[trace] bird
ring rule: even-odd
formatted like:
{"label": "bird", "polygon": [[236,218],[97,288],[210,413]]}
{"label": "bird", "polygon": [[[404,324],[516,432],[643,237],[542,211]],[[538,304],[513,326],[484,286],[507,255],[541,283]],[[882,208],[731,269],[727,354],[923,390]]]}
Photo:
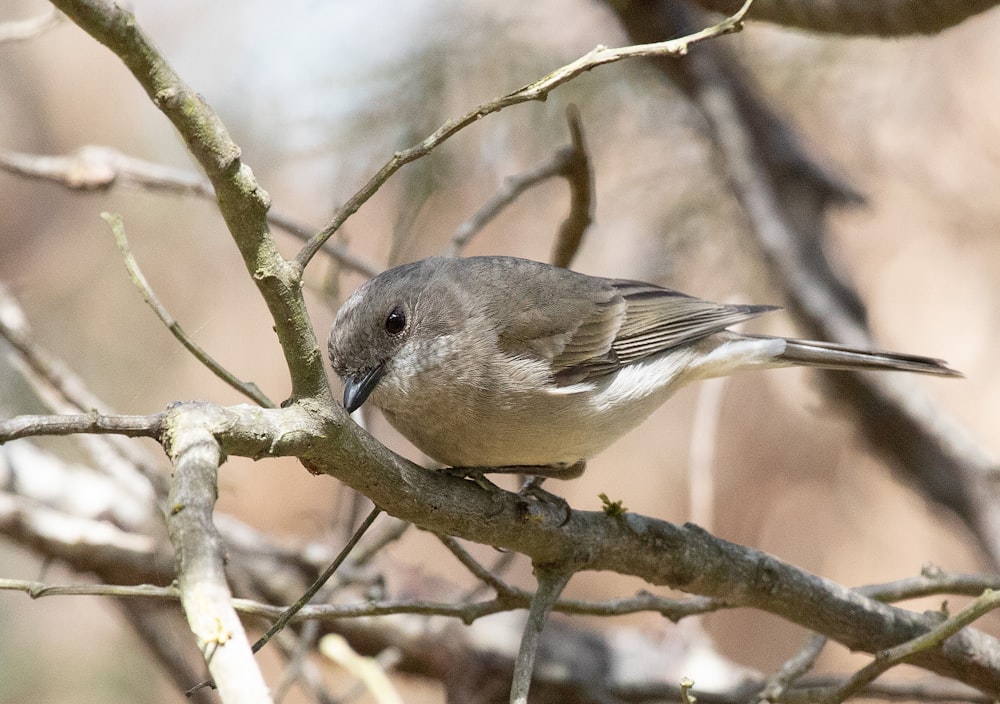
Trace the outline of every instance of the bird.
{"label": "bird", "polygon": [[895,370],[942,376],[962,376],[941,360],[916,355],[861,349],[827,342],[740,333],[727,328],[778,308],[773,305],[721,304],[642,281],[597,277],[523,258],[500,256],[432,257],[391,268],[362,284],[342,305],[332,326],[328,346],[332,367],[344,385],[343,406],[351,413],[367,402],[379,408],[390,424],[429,457],[449,467],[568,479],[581,475],[588,461],[644,420],[682,386],[695,381],[755,369],[802,366],[834,370]]}

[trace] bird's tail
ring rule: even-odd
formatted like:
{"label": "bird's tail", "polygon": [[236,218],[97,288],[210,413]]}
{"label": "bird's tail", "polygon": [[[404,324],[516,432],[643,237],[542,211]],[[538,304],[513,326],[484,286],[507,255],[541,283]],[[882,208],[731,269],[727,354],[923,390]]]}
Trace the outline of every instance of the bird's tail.
{"label": "bird's tail", "polygon": [[775,359],[783,363],[837,370],[894,370],[954,377],[962,377],[962,373],[951,368],[942,360],[922,356],[892,352],[854,348],[833,343],[793,339],[787,339],[784,351]]}

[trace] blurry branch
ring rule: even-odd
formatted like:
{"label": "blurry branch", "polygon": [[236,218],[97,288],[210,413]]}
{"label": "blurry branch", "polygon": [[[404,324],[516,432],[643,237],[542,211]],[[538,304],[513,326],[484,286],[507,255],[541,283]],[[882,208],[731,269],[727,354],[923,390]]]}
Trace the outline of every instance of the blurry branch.
{"label": "blurry branch", "polygon": [[[715,145],[723,158],[730,187],[748,217],[751,232],[776,282],[780,285],[792,312],[809,337],[870,347],[870,335],[858,293],[837,275],[823,251],[825,213],[831,206],[857,200],[852,190],[816,164],[798,142],[790,127],[764,103],[734,56],[718,43],[711,43],[679,61],[656,61],[656,66],[687,93],[706,118]],[[969,437],[969,432],[928,400],[913,379],[848,372],[821,375],[828,391],[852,415],[869,445],[929,498],[953,511],[964,521],[994,565],[1000,565],[1000,487],[993,478],[997,468],[984,449]],[[619,17],[634,40],[680,33],[702,21],[685,3],[662,2],[629,4]]]}
{"label": "blurry branch", "polygon": [[139,290],[146,302],[175,338],[200,362],[222,381],[261,406],[273,408],[275,404],[252,382],[243,382],[230,372],[190,338],[161,302],[142,272],[130,249],[125,232],[123,221],[119,215],[108,213],[102,213],[102,218],[109,224],[131,280]]}
{"label": "blurry branch", "polygon": [[[785,0],[756,0],[749,18],[756,21],[772,22],[783,26],[828,33],[886,37],[939,33],[997,5],[999,0],[965,0],[961,2],[929,2],[925,0],[883,0],[877,3],[866,0],[799,0],[792,2]],[[725,13],[732,12],[739,4],[739,0],[697,0],[698,4],[707,9]]]}
{"label": "blurry branch", "polygon": [[610,49],[600,45],[578,59],[556,70],[544,77],[513,92],[482,104],[462,117],[448,121],[419,143],[396,153],[377,173],[336,212],[330,222],[299,253],[296,259],[302,269],[306,266],[325,241],[335,233],[347,219],[369,200],[394,173],[407,164],[425,156],[442,143],[465,128],[486,116],[517,104],[544,99],[552,90],[597,67],[627,59],[643,57],[676,57],[685,55],[691,46],[709,39],[741,31],[743,19],[753,0],[746,0],[740,9],[719,23],[676,39]]}
{"label": "blurry branch", "polygon": [[377,704],[403,704],[403,700],[395,689],[381,665],[375,658],[365,657],[358,654],[352,649],[345,638],[336,634],[331,634],[324,637],[320,642],[320,652],[325,656],[338,664],[360,680]]}
{"label": "blurry branch", "polygon": [[582,124],[579,111],[574,104],[567,107],[567,115],[571,136],[571,144],[567,151],[565,168],[562,174],[566,179],[570,188],[570,211],[560,227],[551,257],[551,263],[557,266],[566,268],[570,266],[580,247],[587,228],[592,224],[595,207],[595,199],[593,169],[585,141]]}
{"label": "blurry branch", "polygon": [[34,38],[59,25],[66,18],[54,8],[50,8],[45,12],[33,18],[22,20],[12,20],[0,23],[0,43],[28,40]]}
{"label": "blurry branch", "polygon": [[784,694],[793,684],[814,667],[816,662],[829,640],[825,636],[813,634],[802,649],[783,663],[779,669],[768,677],[764,685],[754,697],[758,703],[784,701]]}
{"label": "blurry branch", "polygon": [[[215,201],[215,193],[210,183],[203,177],[185,170],[172,168],[126,155],[110,147],[87,145],[63,156],[51,156],[4,151],[0,151],[0,168],[18,176],[42,180],[61,185],[71,190],[85,191],[106,190],[119,185],[154,192],[159,191]],[[345,245],[328,240],[321,249],[345,268],[370,277],[380,272],[379,267],[354,254]],[[266,221],[305,242],[311,237],[311,229],[278,212],[268,210]]]}
{"label": "blurry branch", "polygon": [[566,109],[571,138],[571,143],[557,150],[549,160],[522,174],[505,179],[502,188],[471,217],[459,226],[445,252],[445,256],[457,256],[472,238],[514,201],[531,188],[553,177],[565,178],[570,188],[570,211],[560,228],[553,253],[552,264],[563,267],[568,267],[580,245],[585,231],[592,221],[594,209],[593,174],[589,155],[585,143],[579,110],[573,105]]}
{"label": "blurry branch", "polygon": [[214,198],[214,192],[206,179],[188,171],[169,167],[126,155],[115,149],[105,146],[87,145],[78,148],[67,155],[56,156],[0,151],[0,168],[15,175],[54,183],[74,191],[101,191],[120,186],[209,199]]}
{"label": "blurry branch", "polygon": [[[24,369],[24,376],[47,408],[56,413],[69,414],[81,411],[107,411],[107,407],[67,365],[43,348],[33,336],[22,309],[15,299],[0,282],[0,336],[13,348],[15,365]],[[79,437],[78,441],[92,456],[95,464],[137,494],[145,493],[151,486],[157,497],[166,497],[167,489],[165,478],[158,471],[154,459],[141,447],[114,436],[99,438],[89,435]]]}

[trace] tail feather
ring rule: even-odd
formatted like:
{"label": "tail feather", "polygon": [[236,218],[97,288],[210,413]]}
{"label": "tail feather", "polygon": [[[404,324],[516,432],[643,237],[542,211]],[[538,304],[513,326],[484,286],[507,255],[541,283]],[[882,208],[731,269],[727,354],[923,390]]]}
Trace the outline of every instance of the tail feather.
{"label": "tail feather", "polygon": [[875,350],[866,350],[826,342],[791,339],[787,339],[784,352],[776,359],[789,364],[807,366],[836,370],[894,370],[954,377],[963,377],[962,373],[949,367],[943,360],[915,355]]}

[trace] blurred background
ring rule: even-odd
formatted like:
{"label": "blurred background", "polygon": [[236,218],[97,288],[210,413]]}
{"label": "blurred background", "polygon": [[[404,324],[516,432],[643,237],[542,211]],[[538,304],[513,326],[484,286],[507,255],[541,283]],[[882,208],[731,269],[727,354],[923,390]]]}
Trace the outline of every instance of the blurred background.
{"label": "blurred background", "polygon": [[[1000,342],[1000,42],[1000,13],[993,10],[933,37],[888,40],[823,36],[753,23],[741,34],[723,39],[754,76],[765,99],[794,125],[809,152],[868,200],[831,214],[829,255],[864,298],[879,347],[944,358],[968,378],[911,380],[991,450],[1000,450],[1000,380],[995,351]],[[605,4],[583,0],[496,3],[435,0],[350,2],[132,1],[139,21],[176,69],[219,112],[278,211],[314,231],[398,149],[414,144],[445,121],[538,78],[600,44],[621,45],[627,37]],[[903,484],[859,442],[854,428],[825,401],[810,372],[781,369],[688,388],[590,465],[583,479],[546,485],[578,508],[598,510],[602,491],[634,511],[674,522],[693,520],[723,538],[754,547],[847,586],[915,576],[925,564],[958,571],[984,570],[983,556],[961,524]],[[565,108],[579,107],[596,179],[596,216],[573,267],[590,274],[647,280],[715,300],[782,304],[782,295],[764,268],[698,111],[647,65],[632,60],[597,69],[537,102],[488,116],[393,178],[337,235],[353,252],[382,267],[442,252],[455,231],[510,177],[527,171],[568,141]],[[189,334],[238,376],[282,400],[290,387],[268,316],[211,201],[123,187],[82,193],[0,171],[0,278],[22,304],[39,341],[73,367],[101,397],[121,413],[152,413],[177,400],[244,401],[191,358],[155,318],[129,280],[101,210],[122,214],[134,253],[160,298]],[[60,156],[85,145],[103,145],[155,162],[195,172],[179,138],[115,57],[68,21],[29,41],[0,43],[0,150]],[[30,600],[22,593],[0,592],[0,702],[181,701],[112,608],[93,597]],[[296,462],[231,459],[221,468],[219,509],[290,541],[342,541],[344,513],[335,480],[310,475]],[[546,260],[568,204],[566,184],[552,181],[527,193],[475,238],[464,254],[507,254]],[[801,646],[805,632],[768,615],[740,610],[708,616],[703,622],[722,654],[753,669],[771,670]],[[455,594],[472,582],[430,537],[412,530],[382,556],[389,594]],[[308,271],[309,300],[317,333],[324,341],[339,302],[363,281],[320,254]],[[0,542],[0,576],[71,583],[83,578],[7,540]],[[616,574],[578,574],[567,595],[598,600],[628,595],[644,585]],[[7,416],[39,409],[11,367],[0,361],[0,412]],[[656,616],[580,622],[598,629],[630,628],[656,638],[676,627]],[[0,11],[0,22],[41,15],[48,4],[34,0],[8,0]],[[418,462],[425,459],[375,416],[370,430],[390,447]],[[752,325],[754,332],[796,335],[793,318],[779,311]],[[834,646],[824,656],[823,669],[840,672],[863,661]],[[692,507],[692,474],[712,491],[706,503]],[[530,564],[513,566],[511,581],[531,587]],[[413,701],[444,701],[440,692],[425,684]],[[291,257],[302,243],[279,231],[282,252]],[[69,458],[76,452],[71,440],[46,444]]]}

